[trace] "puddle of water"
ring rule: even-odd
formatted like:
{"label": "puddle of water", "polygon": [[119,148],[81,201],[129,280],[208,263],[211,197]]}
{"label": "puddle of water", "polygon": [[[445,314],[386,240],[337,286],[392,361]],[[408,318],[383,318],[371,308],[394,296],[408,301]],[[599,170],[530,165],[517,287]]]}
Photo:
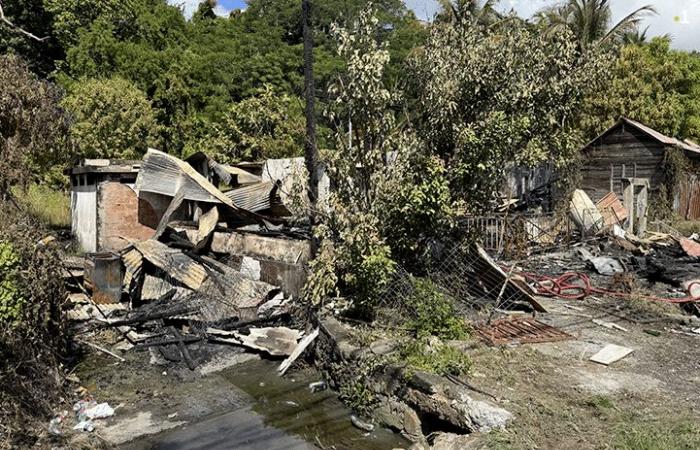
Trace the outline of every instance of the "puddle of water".
{"label": "puddle of water", "polygon": [[263,417],[265,424],[303,438],[308,442],[324,448],[334,448],[352,450],[383,450],[395,448],[407,448],[411,444],[399,435],[379,427],[369,434],[352,426],[350,419],[351,411],[343,405],[334,392],[329,390],[313,393],[309,391],[308,384],[320,379],[318,373],[311,369],[296,372],[284,378],[277,376],[276,368],[279,362],[260,360],[239,365],[221,374],[228,380],[255,399],[252,409]]}

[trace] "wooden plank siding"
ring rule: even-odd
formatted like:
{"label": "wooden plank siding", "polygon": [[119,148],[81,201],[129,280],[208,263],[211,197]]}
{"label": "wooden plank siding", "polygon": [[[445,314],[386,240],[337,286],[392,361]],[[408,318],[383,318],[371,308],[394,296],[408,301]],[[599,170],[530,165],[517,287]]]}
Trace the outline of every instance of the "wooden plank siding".
{"label": "wooden plank siding", "polygon": [[622,125],[601,136],[584,151],[584,162],[582,168],[582,189],[596,202],[603,198],[611,189],[611,175],[613,191],[621,198],[623,194],[621,178],[649,178],[652,190],[661,185],[664,180],[663,163],[665,150],[667,145],[659,142],[646,134],[632,127]]}

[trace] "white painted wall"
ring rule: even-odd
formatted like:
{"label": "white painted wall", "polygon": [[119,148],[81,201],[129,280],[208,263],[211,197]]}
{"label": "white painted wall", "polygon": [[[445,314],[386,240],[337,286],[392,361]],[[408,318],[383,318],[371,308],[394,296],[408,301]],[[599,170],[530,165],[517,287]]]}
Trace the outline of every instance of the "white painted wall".
{"label": "white painted wall", "polygon": [[94,183],[90,185],[75,185],[71,187],[71,224],[72,232],[85,252],[96,252],[97,244],[97,193],[96,186]]}

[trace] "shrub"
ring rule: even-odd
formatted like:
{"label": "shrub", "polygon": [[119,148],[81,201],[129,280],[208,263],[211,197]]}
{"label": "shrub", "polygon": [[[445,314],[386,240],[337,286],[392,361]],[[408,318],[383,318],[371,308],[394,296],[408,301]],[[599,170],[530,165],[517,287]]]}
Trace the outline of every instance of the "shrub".
{"label": "shrub", "polygon": [[18,270],[21,260],[9,242],[0,241],[0,321],[9,324],[15,323],[21,316],[25,300],[21,294],[17,284]]}
{"label": "shrub", "polygon": [[414,290],[412,294],[406,301],[405,307],[409,310],[408,313],[411,317],[407,325],[410,329],[414,330],[419,338],[434,336],[444,339],[464,339],[470,336],[470,330],[465,320],[457,315],[452,298],[440,292],[432,281],[418,278],[414,282]]}
{"label": "shrub", "polygon": [[0,357],[3,362],[0,367],[0,448],[28,448],[34,445],[37,438],[32,432],[45,426],[55,406],[61,397],[67,398],[62,386],[62,376],[58,357],[67,347],[66,329],[61,309],[65,296],[59,259],[56,249],[37,243],[46,235],[39,223],[0,202],[0,257]]}

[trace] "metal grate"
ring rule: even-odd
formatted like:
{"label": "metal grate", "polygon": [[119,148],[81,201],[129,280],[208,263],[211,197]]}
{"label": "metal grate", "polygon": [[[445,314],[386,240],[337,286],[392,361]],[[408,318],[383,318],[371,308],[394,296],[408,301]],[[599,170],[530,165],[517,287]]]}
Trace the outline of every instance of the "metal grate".
{"label": "metal grate", "polygon": [[552,342],[573,339],[574,337],[561,330],[545,324],[538,321],[533,318],[516,318],[499,319],[489,324],[477,325],[475,329],[480,338],[491,345],[499,345]]}

